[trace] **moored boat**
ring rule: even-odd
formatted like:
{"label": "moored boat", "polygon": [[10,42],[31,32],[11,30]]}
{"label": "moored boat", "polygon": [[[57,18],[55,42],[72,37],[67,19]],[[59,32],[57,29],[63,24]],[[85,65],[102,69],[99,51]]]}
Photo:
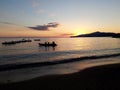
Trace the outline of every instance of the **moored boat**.
{"label": "moored boat", "polygon": [[14,41],[6,41],[1,43],[4,45],[13,45],[19,43],[32,42],[32,40],[28,39],[29,40],[23,39],[22,40]]}

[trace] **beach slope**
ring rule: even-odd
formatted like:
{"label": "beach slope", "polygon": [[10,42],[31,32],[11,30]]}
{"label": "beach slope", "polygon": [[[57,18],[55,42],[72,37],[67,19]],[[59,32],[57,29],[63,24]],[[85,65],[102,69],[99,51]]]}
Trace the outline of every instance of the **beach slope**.
{"label": "beach slope", "polygon": [[15,83],[4,84],[0,84],[0,90],[70,90],[68,89],[77,90],[116,90],[116,89],[120,90],[120,64],[109,64],[111,65],[106,65],[98,66],[86,69],[82,71],[76,73],[63,75],[53,75],[45,76],[29,80]]}

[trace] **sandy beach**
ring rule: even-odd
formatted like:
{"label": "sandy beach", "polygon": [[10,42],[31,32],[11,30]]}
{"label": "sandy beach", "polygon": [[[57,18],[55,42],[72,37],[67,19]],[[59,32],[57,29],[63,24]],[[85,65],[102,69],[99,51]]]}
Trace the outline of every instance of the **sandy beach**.
{"label": "sandy beach", "polygon": [[111,64],[109,65],[104,65],[100,66],[92,67],[76,73],[71,74],[59,75],[52,75],[40,77],[33,79],[25,81],[14,83],[4,84],[0,84],[0,90],[31,90],[66,90],[71,89],[76,90],[80,89],[78,90],[114,90],[118,89],[120,90],[119,82],[120,80],[120,64]]}

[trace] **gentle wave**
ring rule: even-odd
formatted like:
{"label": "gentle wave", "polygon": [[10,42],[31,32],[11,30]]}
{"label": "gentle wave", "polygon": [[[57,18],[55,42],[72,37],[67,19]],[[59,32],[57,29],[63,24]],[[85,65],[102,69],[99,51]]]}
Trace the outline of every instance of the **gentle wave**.
{"label": "gentle wave", "polygon": [[105,58],[109,58],[113,57],[120,56],[120,53],[116,53],[118,54],[110,54],[98,55],[100,56],[96,55],[90,56],[86,56],[78,58],[74,58],[61,60],[57,61],[51,61],[41,62],[35,63],[21,64],[12,64],[0,65],[0,71],[4,71],[18,69],[26,68],[35,67],[39,67],[53,65],[62,64],[76,62],[84,60],[100,59]]}
{"label": "gentle wave", "polygon": [[29,58],[33,58],[43,56],[47,57],[45,56],[47,55],[48,56],[49,55],[53,57],[53,56],[57,56],[58,54],[58,56],[62,55],[75,54],[90,54],[90,52],[93,53],[97,54],[95,53],[97,52],[101,52],[105,54],[104,52],[115,52],[113,51],[118,52],[120,51],[120,48],[114,48],[110,49],[106,49],[94,50],[83,50],[85,51],[81,50],[82,51],[78,50],[73,50],[69,51],[71,50],[67,51],[63,51],[51,52],[46,52],[42,53],[44,52],[39,53],[41,52],[37,53],[24,54],[12,55],[1,55],[0,57],[2,61],[8,60],[6,61],[12,60],[16,60]]}

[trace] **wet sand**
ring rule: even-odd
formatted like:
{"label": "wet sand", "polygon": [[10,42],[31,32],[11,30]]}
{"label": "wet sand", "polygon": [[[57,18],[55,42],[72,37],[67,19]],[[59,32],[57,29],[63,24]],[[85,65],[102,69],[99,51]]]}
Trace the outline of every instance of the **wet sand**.
{"label": "wet sand", "polygon": [[52,75],[40,77],[33,79],[25,81],[14,83],[4,84],[0,84],[0,90],[70,90],[68,89],[77,90],[116,90],[116,89],[120,90],[120,64],[109,64],[111,65],[106,65],[98,66],[86,69],[82,71],[76,73],[63,75]]}

